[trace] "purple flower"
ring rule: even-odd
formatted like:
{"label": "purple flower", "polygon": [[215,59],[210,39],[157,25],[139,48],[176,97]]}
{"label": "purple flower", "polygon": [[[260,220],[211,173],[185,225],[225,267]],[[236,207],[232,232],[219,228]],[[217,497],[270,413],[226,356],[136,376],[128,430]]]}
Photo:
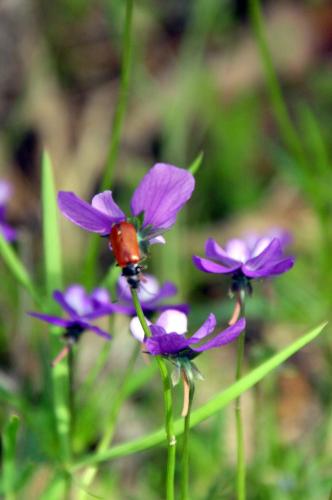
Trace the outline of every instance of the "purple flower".
{"label": "purple flower", "polygon": [[9,225],[6,221],[6,205],[12,194],[12,190],[11,186],[7,181],[1,180],[0,183],[0,232],[7,241],[12,241],[16,239],[17,233],[15,229]]}
{"label": "purple flower", "polygon": [[[170,308],[182,311],[183,312],[188,313],[189,308],[187,304],[167,305],[162,305],[162,301],[167,298],[173,297],[177,292],[176,286],[170,282],[165,282],[161,287],[158,281],[154,276],[144,273],[144,277],[140,281],[140,285],[138,289],[138,297],[144,313],[148,315],[156,311],[162,311]],[[118,281],[117,286],[117,294],[119,302],[112,305],[116,312],[132,315],[136,313],[132,300],[130,288],[125,277],[121,276]]]}
{"label": "purple flower", "polygon": [[[140,245],[144,251],[149,244],[164,243],[164,238],[160,235],[172,226],[176,220],[177,213],[190,198],[194,188],[195,183],[193,175],[185,170],[168,164],[158,163],[145,175],[136,189],[131,200],[131,210],[133,221],[137,226]],[[105,236],[110,235],[113,225],[128,219],[113,199],[111,191],[105,191],[93,197],[91,205],[81,199],[71,192],[58,192],[58,203],[61,211],[68,219],[85,230]]]}
{"label": "purple flower", "polygon": [[102,288],[97,288],[89,296],[82,286],[74,284],[70,286],[65,292],[55,291],[53,297],[68,315],[68,320],[58,316],[52,316],[40,313],[31,312],[28,314],[41,320],[57,326],[62,327],[66,330],[65,337],[72,343],[76,342],[84,331],[88,330],[92,331],[98,335],[107,339],[111,339],[111,335],[98,327],[92,324],[91,320],[112,313],[112,304],[107,290]]}
{"label": "purple flower", "polygon": [[169,309],[161,313],[157,321],[153,324],[148,321],[152,335],[150,338],[145,338],[143,330],[137,317],[133,318],[130,325],[130,329],[133,336],[145,345],[148,353],[152,355],[159,355],[176,360],[182,360],[190,361],[202,352],[211,349],[216,348],[229,343],[236,339],[245,328],[245,318],[239,320],[232,326],[218,333],[211,339],[206,341],[206,337],[210,335],[214,330],[216,326],[216,317],[211,313],[199,329],[190,337],[186,337],[187,329],[187,315],[180,311]]}
{"label": "purple flower", "polygon": [[216,241],[210,238],[206,241],[205,250],[206,258],[202,258],[197,256],[193,256],[193,262],[198,269],[207,273],[222,274],[231,274],[234,282],[240,286],[243,279],[246,283],[247,288],[251,279],[266,278],[281,274],[289,270],[294,264],[295,258],[291,256],[285,256],[283,249],[287,241],[285,232],[278,237],[267,236],[263,237],[248,237],[245,239],[233,239],[227,242],[223,249]]}

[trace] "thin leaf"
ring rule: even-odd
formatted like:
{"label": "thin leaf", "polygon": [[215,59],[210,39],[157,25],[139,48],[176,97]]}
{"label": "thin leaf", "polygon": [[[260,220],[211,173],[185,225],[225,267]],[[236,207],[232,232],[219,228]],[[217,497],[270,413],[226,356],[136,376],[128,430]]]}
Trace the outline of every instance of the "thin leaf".
{"label": "thin leaf", "polygon": [[4,428],[2,437],[3,455],[3,485],[5,497],[6,500],[14,500],[15,496],[14,493],[15,489],[16,475],[16,467],[15,463],[16,447],[16,443],[17,433],[19,426],[19,417],[16,415],[12,415],[9,420],[6,424]]}
{"label": "thin leaf", "polygon": [[43,238],[45,261],[45,281],[47,294],[50,296],[54,289],[62,289],[62,276],[61,253],[60,238],[58,228],[58,209],[56,201],[56,193],[54,183],[51,160],[47,152],[44,152],[42,160],[42,194],[43,216]]}
{"label": "thin leaf", "polygon": [[204,157],[204,153],[201,151],[188,168],[189,172],[190,172],[194,175],[195,175],[201,166]]}
{"label": "thin leaf", "polygon": [[[56,193],[53,176],[51,161],[49,156],[46,152],[43,154],[42,167],[42,196],[43,218],[43,240],[45,259],[45,286],[49,299],[54,289],[62,288],[62,270],[60,240],[57,216],[58,210],[56,200]],[[69,373],[67,360],[55,365],[52,369],[54,408],[62,460],[67,464],[70,457],[70,422],[69,399]],[[51,328],[52,336],[52,356],[54,357],[58,354],[61,343],[57,337],[58,332],[58,328]]]}
{"label": "thin leaf", "polygon": [[23,264],[14,251],[12,247],[4,238],[0,233],[0,254],[4,260],[10,271],[19,284],[25,288],[29,293],[36,303],[39,301],[38,294],[32,282],[28,272]]}
{"label": "thin leaf", "polygon": [[[190,426],[194,426],[211,416],[223,408],[228,404],[257,383],[291,356],[313,340],[320,334],[327,323],[323,323],[303,336],[262,364],[225,390],[219,393],[207,403],[202,406],[198,409],[192,412]],[[162,444],[166,442],[166,437],[164,429],[160,429],[148,435],[123,444],[118,445],[102,453],[87,457],[75,465],[74,470],[84,466],[132,454]],[[176,435],[180,435],[183,431],[183,419],[178,419],[175,423],[174,430]]]}

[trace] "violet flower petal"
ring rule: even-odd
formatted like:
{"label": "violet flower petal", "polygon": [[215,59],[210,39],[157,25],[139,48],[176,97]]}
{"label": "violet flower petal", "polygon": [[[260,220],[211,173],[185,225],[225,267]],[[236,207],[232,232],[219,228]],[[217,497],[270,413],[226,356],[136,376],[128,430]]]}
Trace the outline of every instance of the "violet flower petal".
{"label": "violet flower petal", "polygon": [[[138,317],[136,315],[131,321],[129,326],[131,334],[138,340],[141,342],[145,341],[144,340],[145,334]],[[146,319],[148,325],[152,325],[150,321]]]}
{"label": "violet flower petal", "polygon": [[4,205],[7,203],[11,196],[12,192],[12,188],[11,184],[8,181],[2,180],[0,182],[0,205]]}
{"label": "violet flower petal", "polygon": [[29,315],[36,318],[51,324],[61,327],[66,328],[70,326],[73,322],[72,320],[68,320],[54,316],[47,315],[45,314],[32,312],[28,312]]}
{"label": "violet flower petal", "polygon": [[188,347],[188,340],[183,336],[175,333],[171,333],[166,335],[160,335],[148,338],[145,342],[147,348],[149,353],[153,355],[162,355],[166,356],[169,355],[176,354],[180,351]]}
{"label": "violet flower petal", "polygon": [[225,246],[226,254],[227,252],[228,257],[236,261],[244,263],[245,262],[250,258],[250,255],[248,246],[245,241],[242,240],[237,238],[235,238],[228,241]]}
{"label": "violet flower petal", "polygon": [[93,307],[92,302],[90,298],[87,294],[83,286],[78,284],[74,284],[67,288],[64,294],[64,298],[68,305],[75,311],[78,316],[84,316],[89,313],[93,312]]}
{"label": "violet flower petal", "polygon": [[118,221],[118,218],[111,218],[94,208],[89,204],[75,195],[73,192],[66,192],[60,191],[58,194],[58,204],[60,209],[65,217],[75,224],[88,231],[97,233],[101,235],[106,235],[110,234],[113,223]]}
{"label": "violet flower petal", "polygon": [[201,346],[197,347],[191,347],[191,349],[197,352],[201,352],[227,344],[235,340],[241,333],[245,328],[246,323],[244,318],[242,318],[233,325],[227,328],[223,331],[218,334],[212,339]]}
{"label": "violet flower petal", "polygon": [[125,215],[118,205],[113,201],[112,191],[108,190],[98,194],[94,196],[91,203],[93,208],[97,210],[107,216],[107,218],[111,219],[117,222],[127,219]]}
{"label": "violet flower petal", "polygon": [[213,239],[209,238],[206,242],[205,247],[205,253],[207,258],[210,259],[216,260],[220,263],[227,268],[232,268],[235,266],[239,267],[241,265],[241,261],[230,258],[224,249]]}
{"label": "violet flower petal", "polygon": [[210,313],[208,317],[202,325],[193,335],[193,336],[189,339],[191,343],[195,343],[201,340],[208,335],[213,332],[216,326],[216,318],[214,314]]}
{"label": "violet flower petal", "polygon": [[270,276],[273,276],[281,274],[287,271],[292,268],[295,262],[295,258],[291,256],[285,258],[273,261],[262,267],[258,269],[254,270],[251,269],[246,266],[242,266],[243,273],[247,276],[251,278],[266,278]]}
{"label": "violet flower petal", "polygon": [[131,210],[134,216],[138,216],[144,212],[144,216],[143,227],[151,226],[152,230],[167,230],[175,223],[176,217],[178,212],[189,199],[191,197],[195,184],[194,176],[189,172],[183,169],[167,164],[158,163],[145,175],[136,189],[131,201]]}
{"label": "violet flower petal", "polygon": [[187,316],[180,311],[173,309],[169,308],[169,309],[165,311],[161,314],[156,322],[156,325],[163,328],[167,334],[174,333],[181,335],[185,334],[187,331]]}
{"label": "violet flower petal", "polygon": [[193,255],[192,260],[195,266],[200,270],[209,273],[224,274],[228,274],[240,269],[241,265],[242,264],[238,263],[234,264],[234,266],[230,267],[226,267],[222,265],[216,263],[204,258],[202,258],[198,256],[194,256]]}
{"label": "violet flower petal", "polygon": [[17,233],[16,229],[15,229],[6,223],[4,222],[0,222],[0,232],[6,240],[6,241],[10,242],[16,240],[17,238]]}
{"label": "violet flower petal", "polygon": [[112,337],[109,333],[94,325],[92,325],[88,323],[83,323],[82,321],[82,327],[84,324],[84,327],[88,330],[92,331],[98,335],[99,336],[109,340],[113,338]]}
{"label": "violet flower petal", "polygon": [[54,290],[53,296],[54,300],[56,300],[63,310],[67,312],[71,317],[77,317],[78,315],[74,308],[71,307],[66,300],[63,293],[61,291],[57,290],[55,292]]}
{"label": "violet flower petal", "polygon": [[159,236],[151,237],[153,238],[149,239],[149,243],[150,245],[157,244],[165,244],[166,242],[165,238],[161,235],[157,235]]}
{"label": "violet flower petal", "polygon": [[270,261],[278,259],[282,256],[282,249],[280,243],[278,239],[273,239],[265,249],[258,255],[248,260],[242,268],[243,271],[244,268],[249,271],[255,271],[264,266],[268,266]]}

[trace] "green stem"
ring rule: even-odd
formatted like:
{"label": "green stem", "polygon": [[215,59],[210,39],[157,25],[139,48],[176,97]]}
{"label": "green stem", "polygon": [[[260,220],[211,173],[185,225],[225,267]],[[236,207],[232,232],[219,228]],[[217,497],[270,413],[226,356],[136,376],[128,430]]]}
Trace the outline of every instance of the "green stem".
{"label": "green stem", "polygon": [[189,382],[190,387],[189,392],[189,402],[188,411],[185,417],[184,423],[183,446],[182,460],[181,483],[181,500],[189,500],[189,447],[190,425],[191,410],[194,393],[194,385]]}
{"label": "green stem", "polygon": [[[122,378],[122,382],[117,391],[114,398],[112,408],[108,420],[108,424],[105,432],[97,448],[96,452],[101,453],[108,449],[112,442],[116,424],[122,405],[126,397],[128,384],[131,378],[134,366],[140,351],[140,347],[138,343],[134,349],[130,358],[124,374]],[[82,480],[82,485],[84,490],[89,487],[97,474],[98,468],[95,466],[89,468],[84,474]],[[80,499],[87,498],[86,491],[82,491],[78,498]]]}
{"label": "green stem", "polygon": [[[245,477],[246,473],[245,466],[244,445],[243,432],[242,421],[241,404],[241,400],[239,396],[235,402],[235,412],[236,428],[237,450],[237,469],[236,478],[237,496],[238,500],[243,500],[246,498]],[[239,337],[237,343],[237,357],[236,378],[236,382],[241,378],[242,368],[242,364],[244,352],[245,331]]]}
{"label": "green stem", "polygon": [[[166,500],[174,500],[174,480],[176,456],[176,439],[174,431],[173,410],[173,403],[170,378],[168,372],[165,362],[160,356],[156,357],[162,380],[164,395],[165,421],[165,429],[167,440],[167,448],[168,452],[167,459],[166,486]],[[146,337],[151,337],[151,332],[146,320],[140,303],[138,297],[137,290],[131,289],[132,298],[136,312]]]}
{"label": "green stem", "polygon": [[[118,157],[121,135],[127,106],[130,77],[132,62],[133,35],[132,32],[133,8],[133,0],[126,0],[125,21],[122,47],[123,45],[119,95],[114,113],[110,146],[107,156],[105,171],[101,183],[101,191],[110,188],[114,175],[115,167]],[[84,281],[87,286],[92,286],[95,281],[96,267],[101,240],[97,237],[90,238],[84,269]]]}

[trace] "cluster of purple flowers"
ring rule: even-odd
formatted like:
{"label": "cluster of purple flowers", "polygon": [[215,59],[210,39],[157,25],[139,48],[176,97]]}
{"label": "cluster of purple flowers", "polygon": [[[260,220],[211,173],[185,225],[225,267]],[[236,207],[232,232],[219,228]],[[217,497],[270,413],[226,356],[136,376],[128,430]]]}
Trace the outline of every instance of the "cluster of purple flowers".
{"label": "cluster of purple flowers", "polygon": [[[136,230],[141,259],[146,258],[150,245],[157,243],[165,243],[163,233],[175,223],[178,212],[190,198],[196,182],[188,171],[166,164],[156,164],[144,177],[133,194],[131,202],[131,216],[127,217],[121,209],[114,201],[111,191],[105,191],[93,197],[91,205],[70,192],[59,192],[58,203],[61,211],[68,219],[85,230],[107,237],[111,234],[114,226],[124,222],[132,224]],[[147,319],[151,335],[147,338],[137,317],[133,318],[130,325],[131,334],[144,345],[145,351],[151,355],[166,357],[179,367],[189,363],[193,371],[198,373],[191,361],[202,352],[230,343],[238,337],[245,329],[245,319],[237,317],[228,328],[212,336],[216,326],[216,318],[212,313],[192,336],[187,336],[188,307],[186,304],[168,305],[163,304],[163,300],[174,296],[177,290],[174,284],[167,282],[161,286],[153,276],[146,274],[141,276],[139,282],[138,297],[145,315],[149,317],[156,311],[162,312],[154,323]],[[284,255],[284,249],[289,240],[289,235],[283,232],[273,231],[268,235],[261,237],[251,235],[243,239],[232,239],[222,247],[212,238],[207,240],[205,248],[206,257],[193,256],[193,263],[202,272],[231,275],[231,289],[235,291],[241,290],[250,291],[252,280],[279,275],[290,269],[294,263],[294,258]],[[136,313],[132,298],[131,288],[125,276],[120,276],[117,289],[118,301],[113,303],[107,289],[96,288],[90,295],[79,285],[72,285],[63,293],[55,290],[54,298],[68,315],[68,319],[37,313],[31,313],[34,317],[64,328],[66,339],[75,343],[85,330],[89,330],[107,339],[111,338],[109,333],[92,324],[92,320],[114,313],[122,313],[132,316]],[[126,262],[130,262],[130,245],[124,242]]]}

